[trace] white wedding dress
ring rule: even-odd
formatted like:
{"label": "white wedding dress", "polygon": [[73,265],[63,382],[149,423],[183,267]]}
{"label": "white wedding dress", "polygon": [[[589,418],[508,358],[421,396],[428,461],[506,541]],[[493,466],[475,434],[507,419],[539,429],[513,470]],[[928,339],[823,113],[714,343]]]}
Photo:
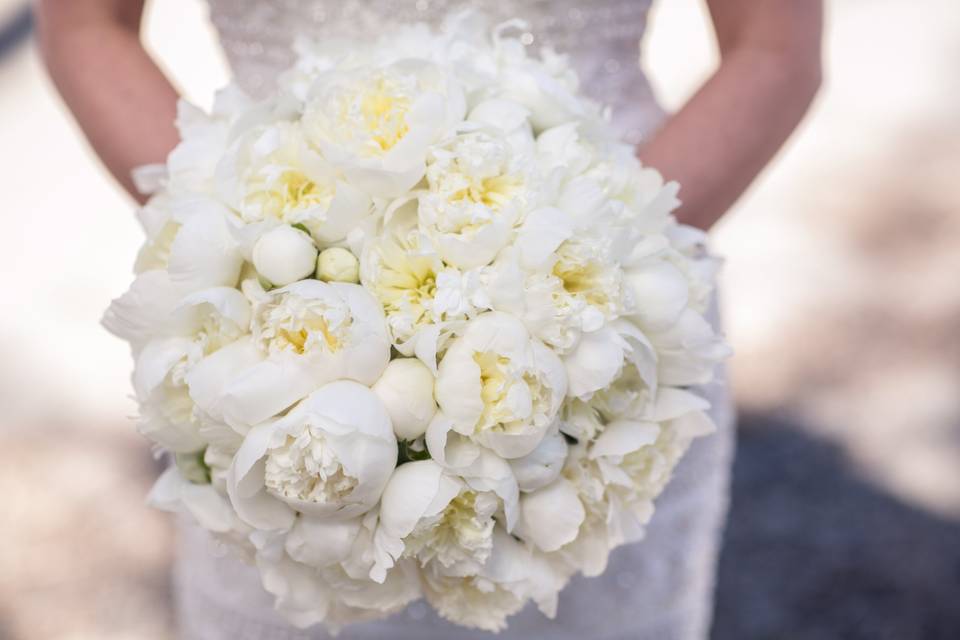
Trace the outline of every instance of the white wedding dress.
{"label": "white wedding dress", "polygon": [[[271,79],[291,62],[290,42],[300,32],[322,39],[325,33],[374,37],[385,24],[425,21],[438,24],[448,12],[473,5],[497,21],[520,17],[531,25],[523,40],[550,46],[569,54],[587,94],[614,108],[614,118],[628,138],[637,142],[664,117],[639,66],[639,46],[651,0],[367,0],[210,0],[212,17],[238,82],[250,92],[257,95],[269,90]],[[723,377],[703,392],[712,402],[718,433],[695,441],[660,500],[645,541],[613,551],[606,573],[599,578],[576,577],[561,594],[557,618],[549,620],[531,605],[510,620],[510,627],[497,637],[506,639],[545,640],[583,639],[694,640],[707,637],[712,613],[715,568],[727,505],[732,446],[732,415]],[[181,635],[185,640],[312,640],[330,637],[322,628],[300,631],[286,625],[272,609],[271,598],[262,590],[255,570],[216,549],[205,533],[183,522],[176,572],[176,595]],[[349,626],[337,637],[347,640],[451,640],[492,636],[488,633],[464,629],[438,618],[420,601],[386,620]]]}

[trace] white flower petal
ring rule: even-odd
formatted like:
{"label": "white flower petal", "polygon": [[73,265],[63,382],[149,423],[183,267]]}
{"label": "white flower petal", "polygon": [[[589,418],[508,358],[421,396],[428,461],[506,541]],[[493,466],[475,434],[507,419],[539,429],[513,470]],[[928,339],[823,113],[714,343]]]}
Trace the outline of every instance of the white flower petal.
{"label": "white flower petal", "polygon": [[544,552],[556,551],[576,538],[585,517],[585,511],[575,488],[567,479],[559,478],[551,484],[531,493],[524,494],[520,501],[520,510],[521,516],[517,532],[525,539],[530,541]]}

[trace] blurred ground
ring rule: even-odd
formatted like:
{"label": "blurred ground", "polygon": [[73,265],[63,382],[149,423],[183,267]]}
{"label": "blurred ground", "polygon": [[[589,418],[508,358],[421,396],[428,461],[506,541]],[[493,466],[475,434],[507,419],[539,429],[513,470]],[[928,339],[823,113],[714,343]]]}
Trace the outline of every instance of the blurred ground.
{"label": "blurred ground", "polygon": [[[720,570],[716,639],[944,639],[960,637],[960,290],[960,5],[954,0],[830,0],[827,84],[813,114],[777,162],[716,232],[717,247],[728,257],[724,291],[728,328],[735,347],[734,386],[743,416],[734,484],[733,513]],[[0,61],[0,181],[4,188],[0,260],[5,300],[0,318],[0,535],[0,640],[171,639],[172,632],[167,573],[172,537],[167,519],[142,505],[156,466],[128,419],[128,353],[96,324],[108,300],[126,287],[139,236],[127,203],[98,169],[45,78],[33,48],[20,45]],[[702,10],[697,0],[663,0],[656,16],[645,59],[666,105],[677,106],[715,62]],[[203,105],[226,76],[197,0],[156,2],[147,38],[187,94]],[[0,0],[0,24],[15,14],[18,1]]]}

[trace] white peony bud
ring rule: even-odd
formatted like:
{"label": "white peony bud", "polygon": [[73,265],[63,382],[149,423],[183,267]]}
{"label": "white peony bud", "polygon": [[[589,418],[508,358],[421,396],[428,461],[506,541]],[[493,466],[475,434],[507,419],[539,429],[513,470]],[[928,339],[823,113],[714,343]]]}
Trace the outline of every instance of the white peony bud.
{"label": "white peony bud", "polygon": [[529,454],[523,457],[512,459],[508,461],[522,491],[528,492],[537,490],[550,484],[560,475],[568,453],[568,447],[563,436],[558,432],[545,437],[537,447]]}
{"label": "white peony bud", "polygon": [[422,362],[415,358],[402,358],[391,361],[378,381],[373,385],[372,389],[385,405],[392,421],[394,433],[401,439],[408,440],[416,439],[424,434],[437,409],[433,394],[434,376]]}
{"label": "white peony bud", "polygon": [[281,225],[267,232],[257,240],[253,250],[253,263],[259,274],[276,286],[284,286],[312,276],[317,255],[317,249],[309,235],[288,225]]}
{"label": "white peony bud", "polygon": [[317,259],[316,270],[317,278],[324,281],[354,283],[359,282],[359,261],[349,250],[338,247],[332,247],[321,251]]}

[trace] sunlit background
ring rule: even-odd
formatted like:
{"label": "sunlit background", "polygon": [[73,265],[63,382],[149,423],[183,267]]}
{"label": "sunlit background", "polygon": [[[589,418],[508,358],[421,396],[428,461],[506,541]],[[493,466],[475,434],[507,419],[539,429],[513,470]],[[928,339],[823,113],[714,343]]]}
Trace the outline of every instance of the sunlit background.
{"label": "sunlit background", "polygon": [[[715,638],[960,639],[960,4],[955,0],[830,0],[825,87],[809,119],[767,173],[715,231],[716,248],[728,257],[723,288],[727,328],[737,353],[732,364],[741,423],[732,516],[721,566]],[[103,308],[128,285],[140,235],[129,202],[97,164],[42,70],[22,1],[0,0],[0,506],[0,639],[171,639],[173,632],[168,576],[172,538],[170,522],[142,503],[156,469],[147,445],[132,429],[128,349],[98,326]],[[153,1],[144,35],[151,50],[187,96],[204,106],[228,75],[200,0]],[[697,0],[660,0],[643,58],[665,105],[677,107],[717,63],[704,9]]]}

